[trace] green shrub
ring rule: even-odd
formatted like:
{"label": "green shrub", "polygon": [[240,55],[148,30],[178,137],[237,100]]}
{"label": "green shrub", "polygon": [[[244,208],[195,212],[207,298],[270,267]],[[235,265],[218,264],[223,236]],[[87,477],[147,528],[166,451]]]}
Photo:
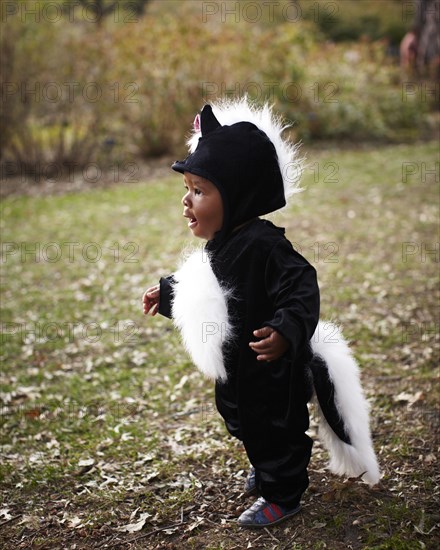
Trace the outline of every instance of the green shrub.
{"label": "green shrub", "polygon": [[[15,161],[15,167],[22,172],[35,172],[35,166],[52,166],[58,171],[60,166],[74,165],[80,167],[95,158],[109,121],[112,109],[111,94],[106,77],[110,56],[101,55],[107,34],[105,30],[97,29],[88,37],[86,47],[84,43],[84,30],[62,21],[55,23],[41,16],[38,21],[29,16],[25,17],[19,11],[17,16],[8,18],[8,23],[4,25],[1,40],[2,58],[6,60],[5,69],[2,73],[2,130],[3,134],[1,158],[7,161]],[[25,0],[30,10],[36,4]]]}
{"label": "green shrub", "polygon": [[308,57],[307,67],[304,72],[303,87],[307,92],[304,101],[286,109],[291,112],[290,118],[298,120],[298,135],[304,139],[348,139],[356,141],[374,140],[389,141],[403,141],[416,138],[423,131],[425,123],[425,115],[429,107],[420,94],[409,94],[403,102],[403,85],[399,68],[386,56],[386,45],[381,41],[373,43],[363,43],[318,45]]}
{"label": "green shrub", "polygon": [[383,0],[370,2],[355,0],[308,0],[298,0],[302,15],[305,19],[313,20],[326,38],[337,42],[342,41],[355,41],[367,36],[371,40],[387,39],[391,44],[398,45],[411,24],[413,9],[411,2],[404,0]]}
{"label": "green shrub", "polygon": [[[239,25],[233,22],[213,26],[203,21],[200,15],[191,19],[174,14],[165,14],[159,20],[149,15],[132,28],[123,26],[115,32],[116,60],[114,78],[120,82],[137,84],[137,102],[120,105],[124,120],[131,133],[131,138],[142,156],[158,155],[172,151],[184,152],[183,142],[195,115],[205,101],[227,95],[240,95],[247,92],[251,98],[262,101],[277,93],[281,82],[302,79],[302,69],[299,61],[314,42],[310,24],[264,27],[253,25]],[[274,82],[278,83],[274,90],[269,84]]]}
{"label": "green shrub", "polygon": [[[199,2],[152,2],[147,14],[135,23],[107,19],[100,26],[64,19],[58,22],[11,19],[1,39],[1,48],[7,61],[2,74],[3,101],[1,117],[3,136],[1,160],[15,160],[29,172],[37,162],[80,166],[92,161],[107,162],[140,156],[145,158],[167,154],[180,156],[186,153],[185,141],[195,114],[206,101],[225,96],[248,94],[251,99],[275,103],[277,109],[295,124],[293,134],[298,139],[398,140],[415,138],[423,128],[427,105],[415,93],[402,102],[402,82],[398,67],[386,56],[387,41],[365,41],[339,44],[325,42],[315,22],[303,17],[292,23],[279,15],[287,2],[282,0],[274,18],[252,23],[232,18],[204,20]],[[363,27],[375,27],[377,11],[369,9],[361,13]],[[343,20],[355,13],[355,5],[350,1]],[[21,90],[31,90],[39,86],[38,98]],[[13,94],[4,84],[16,87],[19,91]]]}

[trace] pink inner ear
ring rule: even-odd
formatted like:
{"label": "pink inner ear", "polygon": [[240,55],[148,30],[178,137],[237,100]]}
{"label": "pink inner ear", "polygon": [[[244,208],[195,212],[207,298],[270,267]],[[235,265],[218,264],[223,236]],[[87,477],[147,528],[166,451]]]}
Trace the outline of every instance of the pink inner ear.
{"label": "pink inner ear", "polygon": [[200,114],[197,114],[195,118],[193,123],[194,129],[197,132],[201,131],[200,130]]}

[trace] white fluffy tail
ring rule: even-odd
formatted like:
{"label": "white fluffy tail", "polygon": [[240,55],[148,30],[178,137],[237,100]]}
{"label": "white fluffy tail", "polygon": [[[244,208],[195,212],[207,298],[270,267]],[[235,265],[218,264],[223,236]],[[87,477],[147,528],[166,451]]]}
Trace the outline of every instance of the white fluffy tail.
{"label": "white fluffy tail", "polygon": [[339,328],[332,323],[320,321],[311,342],[313,353],[319,355],[326,364],[328,376],[334,387],[334,399],[337,410],[344,424],[345,431],[350,439],[351,444],[347,444],[337,437],[325,418],[321,408],[317,402],[320,420],[319,425],[319,433],[330,455],[329,468],[333,473],[350,477],[358,477],[362,474],[362,479],[370,485],[375,485],[380,480],[380,472],[372,443],[369,425],[369,407],[360,384],[359,368]]}

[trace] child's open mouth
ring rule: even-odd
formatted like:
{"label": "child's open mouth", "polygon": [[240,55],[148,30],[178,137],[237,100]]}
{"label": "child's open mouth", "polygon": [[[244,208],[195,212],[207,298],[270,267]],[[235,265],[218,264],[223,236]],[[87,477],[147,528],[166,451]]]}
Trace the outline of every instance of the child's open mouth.
{"label": "child's open mouth", "polygon": [[198,223],[196,219],[194,218],[189,218],[188,226],[190,229],[194,228],[197,224]]}

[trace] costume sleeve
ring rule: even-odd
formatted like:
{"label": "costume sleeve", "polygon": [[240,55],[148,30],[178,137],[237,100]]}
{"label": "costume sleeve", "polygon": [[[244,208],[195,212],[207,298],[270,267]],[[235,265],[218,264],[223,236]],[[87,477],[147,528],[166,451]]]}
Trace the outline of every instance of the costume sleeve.
{"label": "costume sleeve", "polygon": [[289,241],[283,240],[273,248],[266,263],[265,278],[266,291],[274,306],[275,313],[273,318],[263,324],[271,327],[283,335],[291,345],[291,353],[294,358],[298,351],[310,341],[316,328],[319,318],[320,302],[316,271],[302,256],[295,251]]}
{"label": "costume sleeve", "polygon": [[160,278],[160,290],[159,307],[158,312],[162,315],[171,319],[172,317],[171,309],[174,296],[174,288],[175,280],[173,275],[168,275],[170,276]]}

